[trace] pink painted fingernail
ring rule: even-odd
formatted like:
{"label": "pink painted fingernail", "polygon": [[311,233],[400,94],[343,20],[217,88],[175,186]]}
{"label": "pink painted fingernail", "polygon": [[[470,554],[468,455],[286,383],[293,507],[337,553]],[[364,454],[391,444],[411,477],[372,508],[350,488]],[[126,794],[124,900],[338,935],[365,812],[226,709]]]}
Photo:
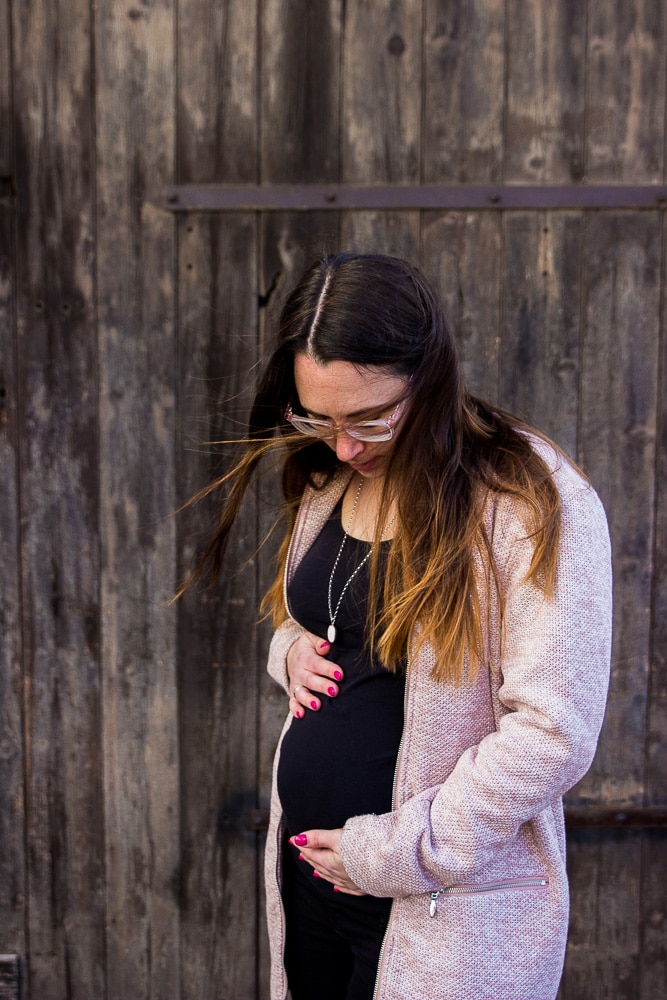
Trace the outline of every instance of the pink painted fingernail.
{"label": "pink painted fingernail", "polygon": [[335,680],[340,681],[342,680],[342,675],[341,671],[337,670],[335,671],[334,672],[334,676]]}
{"label": "pink painted fingernail", "polygon": [[338,893],[341,891],[338,886],[334,886],[333,889],[334,892]]}
{"label": "pink painted fingernail", "polygon": [[298,857],[299,860],[303,860],[304,861],[306,860],[303,854],[301,852]]}
{"label": "pink painted fingernail", "polygon": [[304,833],[300,835],[296,835],[293,839],[295,845],[299,847],[306,846],[308,842],[307,837]]}
{"label": "pink painted fingernail", "polygon": [[337,693],[336,689],[334,687],[330,686],[328,689],[328,693],[330,697],[335,697]]}
{"label": "pink painted fingernail", "polygon": [[315,871],[313,871],[313,877],[318,878],[318,879],[322,877]]}
{"label": "pink painted fingernail", "polygon": [[318,708],[318,703],[314,701],[311,701],[310,705],[313,710],[317,710]]}
{"label": "pink painted fingernail", "polygon": [[302,719],[304,715],[304,714],[301,710],[297,710],[296,714],[296,718],[298,719]]}

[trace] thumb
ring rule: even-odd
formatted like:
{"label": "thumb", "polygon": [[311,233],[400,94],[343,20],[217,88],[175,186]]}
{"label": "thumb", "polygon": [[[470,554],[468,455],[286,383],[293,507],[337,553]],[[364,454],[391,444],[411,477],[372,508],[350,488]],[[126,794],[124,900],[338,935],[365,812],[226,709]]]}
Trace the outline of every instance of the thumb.
{"label": "thumb", "polygon": [[294,846],[301,847],[306,847],[317,850],[337,850],[339,846],[341,837],[341,830],[310,830],[295,836],[291,838]]}

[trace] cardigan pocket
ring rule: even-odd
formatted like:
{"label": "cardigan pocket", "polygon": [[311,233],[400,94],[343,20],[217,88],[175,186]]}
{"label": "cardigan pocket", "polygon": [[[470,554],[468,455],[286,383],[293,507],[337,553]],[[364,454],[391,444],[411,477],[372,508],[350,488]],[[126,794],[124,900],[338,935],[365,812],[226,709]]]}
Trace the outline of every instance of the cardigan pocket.
{"label": "cardigan pocket", "polygon": [[445,887],[434,891],[430,895],[429,917],[436,917],[438,899],[441,896],[445,897],[477,895],[509,890],[538,890],[548,887],[548,879],[541,877],[524,877],[490,882],[466,885],[462,884]]}

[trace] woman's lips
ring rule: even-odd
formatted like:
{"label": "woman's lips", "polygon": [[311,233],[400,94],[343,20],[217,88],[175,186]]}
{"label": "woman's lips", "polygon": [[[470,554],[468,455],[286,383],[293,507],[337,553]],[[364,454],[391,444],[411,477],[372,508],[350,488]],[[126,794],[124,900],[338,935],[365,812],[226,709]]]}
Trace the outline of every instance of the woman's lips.
{"label": "woman's lips", "polygon": [[349,463],[354,470],[359,472],[363,472],[370,471],[377,462],[377,458],[373,458],[368,461],[364,463]]}

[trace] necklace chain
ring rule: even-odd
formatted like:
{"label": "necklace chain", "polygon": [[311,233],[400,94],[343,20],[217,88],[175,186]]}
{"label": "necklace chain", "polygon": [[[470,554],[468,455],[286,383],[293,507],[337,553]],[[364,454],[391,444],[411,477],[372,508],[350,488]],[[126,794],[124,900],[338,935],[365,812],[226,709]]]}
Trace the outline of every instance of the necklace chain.
{"label": "necklace chain", "polygon": [[[327,632],[327,638],[331,644],[336,640],[336,631],[335,622],[344,596],[352,581],[371,557],[373,550],[372,544],[368,552],[346,581],[342,589],[334,610],[332,606],[332,591],[333,579],[354,519],[364,483],[364,479],[362,476],[356,492],[350,517],[331,572],[328,585],[328,608],[330,623]],[[393,516],[386,529],[390,528],[394,520]]]}

